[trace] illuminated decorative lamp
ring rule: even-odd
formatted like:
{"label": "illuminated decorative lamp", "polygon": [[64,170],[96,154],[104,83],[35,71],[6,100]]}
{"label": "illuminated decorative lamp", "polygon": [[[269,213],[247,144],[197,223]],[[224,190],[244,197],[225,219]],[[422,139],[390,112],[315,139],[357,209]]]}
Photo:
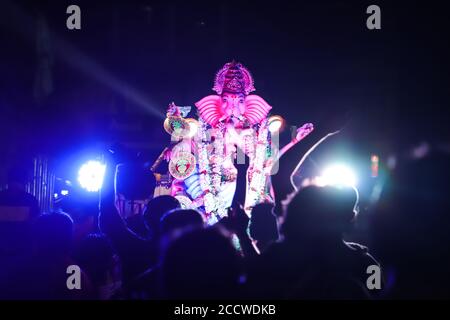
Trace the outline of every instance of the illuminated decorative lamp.
{"label": "illuminated decorative lamp", "polygon": [[184,120],[188,123],[189,127],[189,132],[187,137],[191,138],[195,136],[198,130],[199,126],[198,121],[192,118],[187,118]]}
{"label": "illuminated decorative lamp", "polygon": [[284,129],[285,122],[283,118],[281,116],[277,115],[273,115],[268,118],[268,128],[271,133],[273,133],[281,131]]}
{"label": "illuminated decorative lamp", "polygon": [[190,127],[189,122],[185,119],[181,117],[177,116],[170,116],[165,119],[164,123],[164,127],[165,131],[171,135],[173,137],[177,139],[180,139],[184,137],[189,135],[190,131]]}

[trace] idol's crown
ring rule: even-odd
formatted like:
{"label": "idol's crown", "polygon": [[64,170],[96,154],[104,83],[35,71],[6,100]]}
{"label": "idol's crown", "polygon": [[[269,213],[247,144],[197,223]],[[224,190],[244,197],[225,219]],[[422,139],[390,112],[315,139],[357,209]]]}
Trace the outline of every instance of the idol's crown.
{"label": "idol's crown", "polygon": [[255,91],[253,78],[248,70],[240,63],[233,61],[232,62],[225,64],[223,68],[217,72],[215,79],[213,90],[218,94],[221,94],[226,92],[231,93],[242,93],[246,95],[253,91]]}

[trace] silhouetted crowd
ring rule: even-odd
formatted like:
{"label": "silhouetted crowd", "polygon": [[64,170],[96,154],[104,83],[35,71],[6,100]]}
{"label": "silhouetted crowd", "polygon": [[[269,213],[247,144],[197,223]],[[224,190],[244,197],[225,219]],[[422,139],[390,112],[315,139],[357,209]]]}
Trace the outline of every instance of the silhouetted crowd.
{"label": "silhouetted crowd", "polygon": [[[346,241],[346,235],[352,232],[358,217],[358,195],[354,188],[310,185],[290,194],[281,207],[266,203],[256,206],[249,215],[238,206],[230,209],[228,216],[212,227],[205,224],[202,214],[193,209],[181,209],[179,201],[172,196],[160,196],[150,200],[143,214],[128,221],[120,216],[113,203],[102,203],[99,214],[89,215],[78,205],[61,212],[39,214],[36,201],[24,191],[24,179],[18,174],[9,176],[8,189],[0,193],[0,207],[28,208],[22,217],[3,217],[0,224],[1,240],[0,299],[90,299],[113,300],[136,299],[406,299],[450,297],[450,199],[449,195],[450,169],[448,156],[441,153],[431,153],[424,157],[399,163],[390,175],[377,202],[369,211],[369,242],[371,251],[364,245]],[[79,288],[69,289],[71,273],[66,270],[71,265],[79,266],[81,273]],[[380,288],[369,285],[377,282],[368,271],[372,265],[381,269]]]}

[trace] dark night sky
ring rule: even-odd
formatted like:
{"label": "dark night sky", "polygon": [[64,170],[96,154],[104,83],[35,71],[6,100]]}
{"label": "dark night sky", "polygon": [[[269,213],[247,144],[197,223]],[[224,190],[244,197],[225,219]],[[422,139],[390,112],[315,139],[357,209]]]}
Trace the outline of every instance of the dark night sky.
{"label": "dark night sky", "polygon": [[[0,87],[0,142],[6,149],[0,159],[3,164],[10,155],[26,151],[30,154],[39,152],[60,155],[89,144],[104,145],[118,140],[133,143],[145,143],[156,153],[170,138],[162,131],[162,120],[149,110],[164,113],[169,102],[174,101],[180,105],[190,105],[211,92],[214,74],[223,64],[234,58],[249,68],[255,79],[256,92],[273,105],[273,113],[283,115],[292,125],[307,122],[330,126],[346,122],[349,141],[365,152],[391,152],[421,139],[438,142],[448,142],[449,70],[448,15],[440,3],[405,1],[386,2],[348,1],[265,2],[261,1],[234,2],[216,1],[205,2],[175,1],[52,1],[4,1],[1,14]],[[39,60],[36,51],[36,22],[41,15],[49,26],[52,61],[51,69],[53,93],[38,102],[32,95]],[[82,9],[82,28],[79,32],[66,30],[66,7],[77,3]],[[382,30],[370,31],[365,26],[367,5],[377,3],[382,10]],[[131,90],[144,99],[146,107],[141,106],[126,93]]]}

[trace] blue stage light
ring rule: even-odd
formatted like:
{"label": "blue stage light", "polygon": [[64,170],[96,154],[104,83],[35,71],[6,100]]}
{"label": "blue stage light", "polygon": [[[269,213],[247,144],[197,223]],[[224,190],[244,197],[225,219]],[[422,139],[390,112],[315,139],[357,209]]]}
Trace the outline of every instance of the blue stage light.
{"label": "blue stage light", "polygon": [[78,181],[82,188],[83,188],[89,192],[97,192],[101,189],[103,182],[105,172],[106,168],[106,165],[100,162],[95,160],[91,160],[82,165],[78,173]]}

